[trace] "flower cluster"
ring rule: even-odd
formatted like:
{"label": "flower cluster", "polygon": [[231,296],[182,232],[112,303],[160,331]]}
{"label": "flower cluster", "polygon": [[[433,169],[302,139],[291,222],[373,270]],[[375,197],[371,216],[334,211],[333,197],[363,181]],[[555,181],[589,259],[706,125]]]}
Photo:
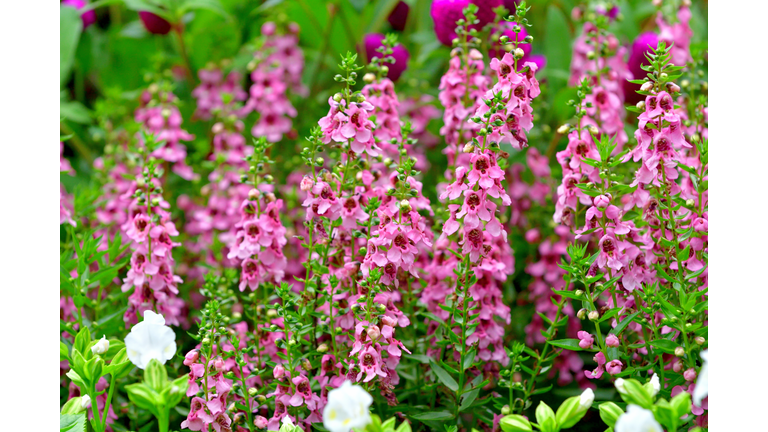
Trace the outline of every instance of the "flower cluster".
{"label": "flower cluster", "polygon": [[249,91],[249,96],[242,110],[243,114],[256,111],[260,116],[250,132],[257,137],[266,137],[269,142],[277,142],[292,129],[292,119],[298,113],[287,97],[290,93],[304,96],[306,91],[301,82],[301,76],[304,65],[303,51],[298,47],[298,25],[294,23],[287,25],[285,29],[281,29],[273,22],[267,22],[262,27],[261,31],[265,38],[250,67],[252,84]]}

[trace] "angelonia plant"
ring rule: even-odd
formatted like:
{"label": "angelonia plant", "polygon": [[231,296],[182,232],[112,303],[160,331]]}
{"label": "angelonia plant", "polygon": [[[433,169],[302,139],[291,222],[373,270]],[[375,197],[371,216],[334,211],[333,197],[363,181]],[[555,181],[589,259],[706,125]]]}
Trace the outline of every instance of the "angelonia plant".
{"label": "angelonia plant", "polygon": [[[581,2],[566,16],[555,3],[544,11],[523,1],[449,0],[394,2],[144,1],[62,3],[62,27],[77,42],[71,58],[62,58],[62,113],[60,151],[60,431],[359,432],[702,431],[708,427],[708,108],[707,59],[706,24],[706,7],[688,2]],[[632,8],[625,18],[618,6]]]}

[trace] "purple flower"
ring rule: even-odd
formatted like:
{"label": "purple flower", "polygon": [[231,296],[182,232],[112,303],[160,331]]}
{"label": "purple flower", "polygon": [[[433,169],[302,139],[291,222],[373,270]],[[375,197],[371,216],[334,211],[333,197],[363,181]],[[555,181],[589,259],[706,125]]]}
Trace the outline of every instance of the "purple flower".
{"label": "purple flower", "polygon": [[388,20],[393,29],[399,31],[403,31],[405,27],[407,20],[410,7],[403,1],[399,1],[398,3],[389,15]]}
{"label": "purple flower", "polygon": [[[445,45],[452,46],[452,41],[456,36],[456,22],[464,17],[462,10],[469,4],[471,0],[434,0],[431,7],[431,13],[435,26],[436,35],[439,41]],[[502,0],[472,0],[471,2],[477,5],[479,9],[477,13],[478,24],[471,27],[479,30],[489,23],[493,22],[495,18],[494,8],[502,5]]]}
{"label": "purple flower", "polygon": [[[409,54],[406,48],[402,44],[398,44],[393,47],[393,51],[391,55],[395,60],[395,63],[384,63],[389,69],[387,77],[393,81],[396,81],[407,68],[407,63],[409,59]],[[382,54],[376,50],[382,46],[382,42],[386,36],[382,34],[375,33],[366,35],[364,39],[364,43],[367,57],[369,62],[374,58],[381,58]]]}
{"label": "purple flower", "polygon": [[[649,64],[645,56],[646,53],[653,53],[657,46],[658,42],[658,35],[653,32],[647,32],[638,36],[633,43],[628,62],[628,67],[634,79],[641,79],[645,76],[646,72],[642,70],[641,66]],[[626,103],[636,104],[644,98],[636,92],[641,86],[637,84],[633,84],[623,79],[623,87]]]}
{"label": "purple flower", "polygon": [[145,11],[140,11],[138,14],[145,28],[151,33],[160,35],[164,35],[168,33],[171,29],[171,25],[168,21],[161,17],[151,12]]}

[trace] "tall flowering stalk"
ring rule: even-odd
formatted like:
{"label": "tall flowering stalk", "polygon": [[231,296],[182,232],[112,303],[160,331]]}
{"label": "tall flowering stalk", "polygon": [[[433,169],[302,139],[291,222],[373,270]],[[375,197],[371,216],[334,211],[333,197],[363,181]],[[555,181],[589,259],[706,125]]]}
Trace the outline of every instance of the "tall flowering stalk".
{"label": "tall flowering stalk", "polygon": [[122,227],[126,236],[132,240],[132,253],[129,270],[123,281],[122,292],[133,290],[129,298],[129,306],[124,315],[127,326],[138,322],[138,315],[149,309],[164,315],[169,324],[179,325],[184,301],[178,298],[178,286],[182,281],[174,272],[175,262],[172,255],[173,249],[180,245],[171,238],[179,235],[168,209],[170,205],[162,198],[163,189],[159,180],[163,174],[157,160],[151,155],[156,144],[155,137],[144,133],[143,140],[145,147],[139,148],[139,153],[143,158],[140,174],[133,183],[130,193],[133,199],[128,209],[129,217]]}
{"label": "tall flowering stalk", "polygon": [[256,137],[265,137],[270,142],[277,142],[292,129],[292,118],[298,114],[288,97],[289,93],[305,96],[306,90],[301,82],[304,60],[303,52],[298,45],[299,26],[294,22],[282,27],[272,21],[263,24],[261,31],[264,37],[258,50],[254,53],[255,57],[249,65],[252,82],[247,100],[243,108],[243,113],[258,112],[258,119],[250,132]]}

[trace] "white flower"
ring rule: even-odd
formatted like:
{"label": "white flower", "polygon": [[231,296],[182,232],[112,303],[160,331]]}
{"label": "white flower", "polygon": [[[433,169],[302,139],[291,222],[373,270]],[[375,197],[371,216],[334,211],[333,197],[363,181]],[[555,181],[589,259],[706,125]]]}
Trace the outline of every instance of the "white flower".
{"label": "white flower", "polygon": [[140,369],[144,369],[152,358],[163,364],[168,360],[172,358],[176,351],[175,334],[171,328],[165,325],[165,320],[163,316],[155,313],[150,310],[144,311],[144,320],[133,327],[125,339],[125,344],[129,360]]}
{"label": "white flower", "polygon": [[660,390],[661,386],[660,385],[660,381],[658,375],[654,373],[650,381],[653,391],[652,397],[656,395]]}
{"label": "white flower", "polygon": [[700,370],[692,396],[693,404],[700,407],[702,401],[708,394],[708,350],[705,350],[700,353],[702,359],[704,360],[702,368]]}
{"label": "white flower", "polygon": [[621,394],[625,393],[624,384],[624,379],[622,378],[618,378],[615,382],[615,387],[620,394]]}
{"label": "white flower", "polygon": [[614,428],[616,432],[663,432],[661,425],[655,420],[652,411],[630,404],[626,413],[622,414],[617,420]]}
{"label": "white flower", "polygon": [[588,389],[584,390],[580,397],[580,406],[583,410],[588,408],[593,404],[595,397],[593,390],[590,388],[586,388]]}
{"label": "white flower", "polygon": [[85,395],[81,397],[80,404],[81,404],[81,408],[86,409],[90,407],[91,405],[91,400],[89,395],[87,394],[85,394]]}
{"label": "white flower", "polygon": [[339,388],[332,390],[328,393],[328,402],[323,411],[323,424],[330,432],[348,432],[353,428],[362,428],[371,422],[369,408],[373,401],[372,397],[361,387],[357,385],[352,385],[350,381],[346,380]]}
{"label": "white flower", "polygon": [[106,353],[109,348],[109,341],[107,340],[105,336],[103,336],[95,345],[91,347],[92,353],[96,355],[101,355],[105,353]]}

